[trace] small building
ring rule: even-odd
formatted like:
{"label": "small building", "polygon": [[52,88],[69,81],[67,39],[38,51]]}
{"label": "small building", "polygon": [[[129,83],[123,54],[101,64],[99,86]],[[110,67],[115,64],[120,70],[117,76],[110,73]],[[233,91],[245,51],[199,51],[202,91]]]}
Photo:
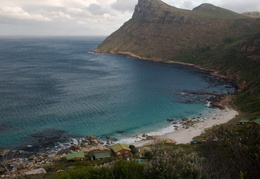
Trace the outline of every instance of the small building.
{"label": "small building", "polygon": [[145,157],[145,155],[147,152],[151,152],[151,147],[142,147],[140,148],[139,149],[139,156],[141,157]]}
{"label": "small building", "polygon": [[250,126],[254,128],[260,128],[260,119],[254,119],[256,120],[251,120],[250,122]]}
{"label": "small building", "polygon": [[120,143],[113,145],[111,148],[111,149],[113,152],[115,156],[126,156],[131,155],[131,149],[125,144],[118,144]]}
{"label": "small building", "polygon": [[94,160],[98,160],[108,158],[112,157],[111,156],[110,152],[101,152],[99,153],[93,153],[92,155]]}
{"label": "small building", "polygon": [[236,124],[240,125],[244,125],[249,123],[251,121],[247,120],[241,120]]}
{"label": "small building", "polygon": [[70,153],[72,154],[67,154],[66,156],[67,160],[72,161],[79,160],[83,161],[81,160],[85,160],[85,156],[84,153]]}

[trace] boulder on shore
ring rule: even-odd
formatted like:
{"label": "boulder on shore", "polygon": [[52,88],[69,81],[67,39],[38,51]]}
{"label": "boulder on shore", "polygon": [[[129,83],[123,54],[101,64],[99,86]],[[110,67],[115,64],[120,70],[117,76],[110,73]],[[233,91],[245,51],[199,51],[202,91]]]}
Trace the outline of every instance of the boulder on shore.
{"label": "boulder on shore", "polygon": [[1,167],[0,168],[0,173],[4,173],[6,170],[5,168]]}
{"label": "boulder on shore", "polygon": [[0,152],[0,156],[4,157],[4,156],[8,155],[11,151],[12,150],[5,150]]}
{"label": "boulder on shore", "polygon": [[182,118],[182,121],[188,121],[188,118]]}
{"label": "boulder on shore", "polygon": [[38,168],[40,169],[37,169],[25,172],[25,175],[32,175],[41,174],[45,174],[46,172],[47,171],[43,168]]}
{"label": "boulder on shore", "polygon": [[30,160],[34,160],[35,159],[35,155],[31,155],[28,159]]}
{"label": "boulder on shore", "polygon": [[98,145],[99,143],[99,141],[93,136],[87,136],[86,139],[90,145]]}

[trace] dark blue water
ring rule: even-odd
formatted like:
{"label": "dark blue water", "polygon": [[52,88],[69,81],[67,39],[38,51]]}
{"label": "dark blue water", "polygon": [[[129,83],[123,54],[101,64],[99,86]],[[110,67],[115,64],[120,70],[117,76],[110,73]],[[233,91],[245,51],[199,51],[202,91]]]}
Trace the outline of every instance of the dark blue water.
{"label": "dark blue water", "polygon": [[138,134],[163,128],[169,125],[165,120],[169,118],[177,118],[195,116],[207,109],[207,95],[196,95],[191,92],[205,92],[223,94],[234,92],[234,88],[223,80],[210,76],[198,70],[180,65],[168,64],[137,60],[120,56],[90,53],[102,42],[103,38],[85,37],[66,37],[24,38],[15,37],[11,38],[0,38],[0,146],[18,145],[26,142],[25,138],[40,131],[51,130],[62,130],[69,134],[103,136],[109,135],[119,138],[126,138]]}

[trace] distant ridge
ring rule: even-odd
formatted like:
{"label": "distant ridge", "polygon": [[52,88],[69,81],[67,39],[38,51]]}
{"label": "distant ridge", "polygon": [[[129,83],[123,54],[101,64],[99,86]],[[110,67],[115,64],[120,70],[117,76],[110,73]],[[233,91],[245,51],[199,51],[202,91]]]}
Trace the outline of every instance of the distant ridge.
{"label": "distant ridge", "polygon": [[245,12],[241,14],[243,15],[254,18],[260,18],[260,12],[256,12],[258,11],[254,12]]}
{"label": "distant ridge", "polygon": [[[240,14],[209,4],[203,4],[191,10],[185,10],[170,6],[159,0],[139,0],[134,12],[132,18],[116,31],[106,38],[95,51],[100,53],[123,54],[138,58],[166,61],[175,61],[198,65],[204,68],[215,70],[233,80],[239,87],[242,91],[236,101],[237,105],[241,104],[240,108],[246,111],[249,111],[260,116],[260,89],[260,79],[259,75],[260,67],[259,61],[260,57],[260,19],[250,17]],[[251,95],[247,95],[246,102],[241,98],[246,93]]]}
{"label": "distant ridge", "polygon": [[211,4],[205,3],[193,9],[193,11],[201,12],[205,13],[205,16],[216,18],[231,19],[247,18],[243,14],[239,14],[229,10],[219,7],[218,7]]}

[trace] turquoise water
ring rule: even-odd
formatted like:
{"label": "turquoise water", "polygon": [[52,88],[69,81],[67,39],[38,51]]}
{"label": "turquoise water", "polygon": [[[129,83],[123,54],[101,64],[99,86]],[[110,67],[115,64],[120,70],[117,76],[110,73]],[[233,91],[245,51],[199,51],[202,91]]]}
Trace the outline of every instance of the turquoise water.
{"label": "turquoise water", "polygon": [[130,137],[137,134],[150,132],[169,126],[165,119],[170,118],[180,119],[184,117],[196,116],[208,108],[206,99],[208,95],[196,95],[191,92],[205,92],[221,94],[231,93],[235,90],[231,85],[220,79],[210,76],[196,69],[180,65],[138,60],[114,55],[90,53],[103,41],[102,37],[63,37],[25,38],[13,37],[13,38],[0,38],[0,146],[16,145],[28,142],[27,137],[36,133],[47,130],[51,131],[60,130],[72,135],[86,136],[91,135],[102,137],[109,135],[120,139]]}

